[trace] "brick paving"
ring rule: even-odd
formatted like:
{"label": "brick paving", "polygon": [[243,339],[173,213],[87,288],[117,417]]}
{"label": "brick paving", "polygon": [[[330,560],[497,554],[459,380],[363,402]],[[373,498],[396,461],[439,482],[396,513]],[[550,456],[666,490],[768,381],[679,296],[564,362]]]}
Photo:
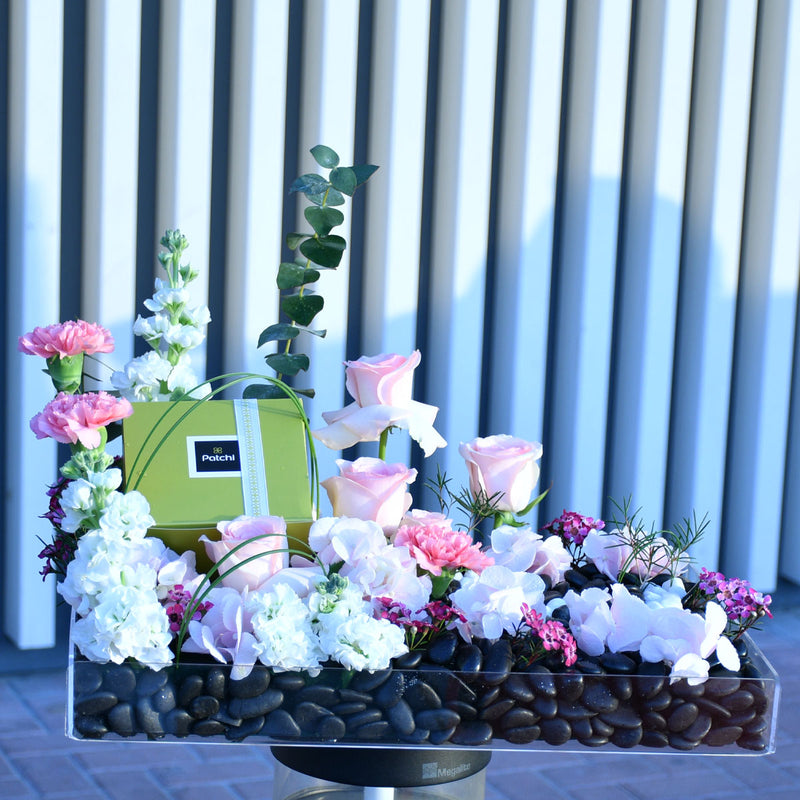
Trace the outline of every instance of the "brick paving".
{"label": "brick paving", "polygon": [[[65,674],[63,670],[0,675],[0,799],[5,800],[71,800],[195,800],[199,797],[213,797],[217,800],[271,800],[273,763],[268,747],[261,745],[215,745],[133,742],[91,742],[70,740],[64,735]],[[526,800],[545,793],[549,800],[685,800],[740,800],[757,795],[762,800],[796,800],[800,786],[800,673],[797,668],[800,651],[800,605],[781,609],[767,628],[754,636],[782,678],[776,753],[764,757],[735,757],[591,751],[584,753],[542,752],[495,752],[487,771],[486,800]]]}

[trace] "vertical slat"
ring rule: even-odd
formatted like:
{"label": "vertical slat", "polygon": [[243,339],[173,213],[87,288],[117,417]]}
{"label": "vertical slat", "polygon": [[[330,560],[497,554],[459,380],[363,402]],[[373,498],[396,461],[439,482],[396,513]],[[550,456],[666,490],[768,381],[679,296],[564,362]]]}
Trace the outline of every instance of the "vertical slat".
{"label": "vertical slat", "polygon": [[[7,341],[13,344],[20,333],[58,321],[60,275],[59,250],[61,146],[63,10],[59,0],[13,1],[10,10],[9,97],[8,288],[6,326]],[[7,404],[5,446],[7,485],[5,489],[4,630],[20,649],[51,647],[55,640],[54,582],[43,583],[38,574],[40,568],[38,532],[47,533],[47,524],[38,519],[45,504],[44,487],[56,477],[56,446],[52,440],[35,441],[27,424],[53,393],[38,358],[14,353],[9,358],[5,382]]]}
{"label": "vertical slat", "polygon": [[[546,363],[555,186],[557,166],[566,3],[516,1],[509,3],[509,39],[505,56],[507,62],[497,242],[496,276],[492,363],[486,377],[493,383],[489,397],[489,423],[492,433],[508,433],[533,441],[542,441],[544,418],[544,388],[547,380]],[[552,456],[546,451],[544,460]]]}
{"label": "vertical slat", "polygon": [[251,371],[263,374],[270,372],[262,360],[268,348],[256,349],[259,332],[278,320],[278,304],[275,280],[281,252],[281,211],[286,189],[282,184],[284,141],[283,117],[286,99],[288,0],[267,5],[257,0],[249,0],[234,4],[233,58],[230,145],[225,327],[225,371]]}
{"label": "vertical slat", "polygon": [[[429,37],[430,2],[408,3],[393,0],[375,5],[373,61],[370,99],[369,162],[381,166],[365,189],[367,197],[363,307],[362,311],[364,354],[371,355],[383,352],[410,354],[415,346],[416,318],[419,284],[418,254],[420,239],[427,69],[427,52],[419,46]],[[408,463],[410,452],[408,436],[390,436],[387,460]]]}
{"label": "vertical slat", "polygon": [[693,4],[661,1],[638,5],[633,86],[628,101],[630,118],[617,295],[614,311],[614,341],[605,496],[620,505],[629,496],[635,508],[641,506],[647,523],[661,527],[667,455],[670,393],[679,266],[682,208],[685,186],[690,89],[695,13]]}
{"label": "vertical slat", "polygon": [[[354,121],[358,28],[358,3],[354,0],[308,0],[304,13],[304,65],[300,138],[301,172],[316,172],[321,170],[307,151],[319,143],[332,147],[340,155],[342,166],[353,164]],[[315,388],[316,398],[305,405],[314,428],[322,426],[321,412],[342,408],[344,400],[344,367],[348,306],[349,257],[346,251],[337,271],[324,271],[317,286],[326,306],[313,322],[313,328],[328,330],[325,339],[304,335],[298,340],[301,351],[309,354],[311,359],[310,375],[301,379]],[[334,461],[339,454],[320,446],[317,450],[322,478],[338,473]],[[350,235],[350,201],[345,209],[345,224],[335,230],[347,240]],[[308,226],[301,214],[298,229],[309,230]],[[304,198],[299,202],[303,208],[307,205]]]}
{"label": "vertical slat", "polygon": [[670,435],[670,447],[666,487],[665,520],[672,526],[692,511],[709,516],[710,524],[702,541],[692,551],[697,563],[715,569],[719,555],[734,316],[738,277],[753,47],[755,30],[755,3],[703,2],[699,19],[690,129],[691,140],[684,216]]}
{"label": "vertical slat", "polygon": [[[84,174],[82,314],[89,320],[98,321],[110,330],[115,339],[115,355],[103,358],[104,362],[118,369],[133,357],[132,326],[135,301],[135,271],[138,171],[139,90],[141,3],[137,2],[109,2],[90,0],[87,14],[87,45]],[[108,372],[95,365],[91,373],[107,381]]]}
{"label": "vertical slat", "polygon": [[[798,281],[798,227],[800,223],[800,157],[797,147],[800,136],[797,110],[799,78],[786,70],[790,17],[798,18],[798,10],[784,0],[759,5],[757,55],[751,119],[741,273],[737,309],[723,524],[722,571],[748,578],[756,585],[772,591],[777,583],[779,545],[782,521],[782,481],[785,462],[794,319]],[[747,484],[754,486],[751,492],[740,491]]]}
{"label": "vertical slat", "polygon": [[458,443],[477,436],[478,428],[485,284],[497,42],[498,3],[473,1],[443,5],[442,42],[439,81],[441,88],[437,122],[432,270],[429,325],[431,334],[424,363],[429,401],[440,408],[436,427],[450,445],[428,461],[427,470],[435,460],[454,478],[463,479],[463,462],[458,454]]}
{"label": "vertical slat", "polygon": [[[800,104],[796,100],[800,95],[800,10],[792,3],[789,25],[783,112],[784,121],[779,162],[782,166],[779,188],[779,213],[776,217],[775,251],[774,260],[776,264],[797,265],[800,261],[798,237],[798,222],[800,215],[795,206],[797,188],[800,184],[796,152],[791,143],[800,140]],[[800,538],[789,521],[797,519],[800,512],[800,492],[796,491],[800,483],[800,297],[794,309],[793,364],[792,383],[790,389],[791,404],[786,434],[787,455],[783,480],[783,496],[782,515],[779,525],[781,536],[779,567],[780,575],[800,584]],[[787,152],[787,148],[794,149],[790,156]]]}
{"label": "vertical slat", "polygon": [[[213,298],[208,298],[208,260],[210,231],[211,149],[213,98],[215,8],[214,0],[172,0],[161,4],[159,126],[156,225],[157,237],[167,228],[179,227],[191,244],[186,256],[199,270],[199,278],[191,286],[193,304],[208,303],[214,316]],[[205,373],[205,345],[191,352],[192,366],[199,376]],[[163,272],[154,260],[154,274],[163,277]],[[158,251],[158,242],[153,242],[153,252]]]}
{"label": "vertical slat", "polygon": [[613,300],[630,20],[630,5],[624,2],[601,3],[576,3],[574,7],[566,140],[563,208],[556,264],[558,287],[551,332],[555,338],[552,363],[549,432],[550,460],[546,468],[553,485],[545,510],[554,515],[569,507],[596,516],[601,508],[608,382],[611,341],[611,309]]}

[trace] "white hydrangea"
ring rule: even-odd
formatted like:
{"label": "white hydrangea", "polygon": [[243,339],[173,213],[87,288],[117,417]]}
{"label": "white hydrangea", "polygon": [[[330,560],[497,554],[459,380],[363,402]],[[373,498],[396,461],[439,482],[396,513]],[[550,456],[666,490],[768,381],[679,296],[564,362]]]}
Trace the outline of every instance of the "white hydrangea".
{"label": "white hydrangea", "polygon": [[459,628],[465,639],[475,636],[491,639],[498,639],[504,632],[513,633],[521,622],[523,602],[539,613],[545,613],[544,598],[545,585],[540,576],[533,573],[513,571],[504,566],[494,565],[484,569],[479,575],[471,570],[464,574],[460,587],[450,595],[451,603],[466,616],[466,624],[459,624]]}

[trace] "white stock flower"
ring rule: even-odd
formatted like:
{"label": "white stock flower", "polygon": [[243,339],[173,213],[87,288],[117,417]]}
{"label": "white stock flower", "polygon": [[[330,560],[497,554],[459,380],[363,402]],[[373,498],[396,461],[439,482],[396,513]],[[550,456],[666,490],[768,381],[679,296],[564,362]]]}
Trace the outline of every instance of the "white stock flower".
{"label": "white stock flower", "polygon": [[162,382],[168,379],[172,370],[172,365],[155,351],[151,351],[143,355],[135,358],[126,364],[123,370],[114,372],[111,377],[111,382],[114,387],[119,390],[121,395],[131,401],[150,401],[158,399]]}
{"label": "white stock flower", "polygon": [[184,308],[181,314],[181,323],[185,325],[191,325],[195,327],[200,327],[208,325],[211,320],[211,315],[208,306],[204,305],[200,305],[193,307],[188,307]]}
{"label": "white stock flower", "polygon": [[321,663],[326,657],[312,628],[309,609],[287,584],[278,584],[271,591],[250,593],[246,607],[252,613],[251,621],[255,638],[254,651],[261,662],[277,671],[307,670],[313,675],[319,673]]}
{"label": "white stock flower", "polygon": [[170,325],[163,335],[163,341],[170,345],[177,345],[185,350],[189,350],[195,348],[201,344],[205,338],[204,333],[193,326],[177,324],[175,325]]}
{"label": "white stock flower", "polygon": [[188,394],[192,397],[198,399],[207,396],[211,390],[208,383],[202,383],[195,372],[191,369],[191,361],[189,356],[184,354],[180,358],[177,365],[173,368],[168,377],[167,385],[170,392],[177,392],[183,394]]}
{"label": "white stock flower", "polygon": [[504,632],[513,633],[519,625],[522,618],[522,608],[523,602],[539,613],[544,613],[544,597],[545,585],[541,577],[533,573],[513,571],[504,566],[494,565],[486,568],[479,574],[469,570],[463,576],[460,587],[450,595],[451,603],[464,614],[467,620],[466,625],[458,625],[463,635],[467,634],[490,639],[498,639]]}
{"label": "white stock flower", "polygon": [[74,532],[78,530],[86,519],[92,516],[96,510],[94,498],[95,486],[87,480],[82,478],[71,481],[63,492],[61,498],[61,507],[65,515],[59,526],[64,530],[68,532]]}
{"label": "white stock flower", "polygon": [[146,317],[138,316],[133,326],[133,331],[134,335],[140,336],[150,343],[156,346],[169,330],[172,325],[169,315],[165,313],[160,312],[152,316]]}
{"label": "white stock flower", "polygon": [[114,492],[108,497],[107,506],[103,509],[100,519],[100,527],[104,530],[116,530],[125,531],[127,537],[131,540],[144,538],[149,528],[155,525],[155,520],[150,514],[150,507],[144,495],[137,491],[132,491],[125,493]]}
{"label": "white stock flower", "polygon": [[144,301],[144,306],[149,310],[153,312],[176,310],[187,303],[189,299],[189,291],[184,287],[171,287],[166,283],[160,279],[156,279],[156,291],[152,297]]}
{"label": "white stock flower", "polygon": [[130,657],[155,670],[172,663],[172,654],[169,648],[171,637],[168,618],[153,591],[120,584],[105,591],[99,602],[89,615],[76,621],[73,627],[73,640],[84,655],[92,661],[121,663]]}
{"label": "white stock flower", "polygon": [[343,618],[335,614],[321,615],[319,635],[322,650],[347,669],[372,671],[387,668],[393,658],[408,652],[403,629],[384,619],[376,619],[366,613],[356,613]]}

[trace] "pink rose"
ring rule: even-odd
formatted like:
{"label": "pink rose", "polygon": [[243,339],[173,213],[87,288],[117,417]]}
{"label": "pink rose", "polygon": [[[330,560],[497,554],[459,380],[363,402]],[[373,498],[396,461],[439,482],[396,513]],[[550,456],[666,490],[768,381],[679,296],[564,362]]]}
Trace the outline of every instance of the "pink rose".
{"label": "pink rose", "polygon": [[[288,566],[286,524],[283,518],[275,516],[264,516],[254,517],[243,515],[231,521],[221,521],[216,525],[222,536],[220,541],[213,541],[204,536],[199,537],[204,543],[207,555],[214,563],[227,556],[219,568],[221,574],[234,568],[233,572],[222,579],[222,584],[241,592],[247,589],[254,591],[275,574]],[[254,556],[261,556],[247,563],[242,563]],[[244,545],[234,552],[231,550],[240,545]]]}
{"label": "pink rose", "polygon": [[442,575],[442,568],[450,570],[467,569],[480,573],[483,569],[494,564],[493,559],[482,552],[479,544],[474,543],[471,537],[464,532],[452,530],[449,526],[437,524],[405,526],[399,528],[394,539],[394,546],[399,547],[406,546],[421,568],[436,576]]}
{"label": "pink rose", "polygon": [[415,480],[417,472],[401,464],[388,464],[377,458],[362,457],[352,462],[341,459],[336,460],[341,475],[328,478],[321,484],[326,490],[333,509],[334,516],[353,517],[364,520],[373,520],[383,528],[396,528],[406,510],[411,506],[411,496],[406,490],[407,485]]}
{"label": "pink rose", "polygon": [[502,511],[519,512],[529,504],[533,489],[539,478],[539,466],[534,462],[542,456],[542,444],[525,441],[508,435],[495,435],[484,438],[477,438],[467,443],[460,444],[459,452],[467,463],[471,493],[475,496],[482,494],[488,499],[494,497],[495,509]]}
{"label": "pink rose", "polygon": [[22,353],[41,356],[47,359],[57,356],[62,358],[81,354],[108,353],[114,350],[114,342],[111,332],[99,325],[81,320],[70,321],[54,324],[44,327],[38,327],[18,339],[18,350]]}
{"label": "pink rose", "polygon": [[364,407],[375,405],[384,405],[405,408],[411,404],[412,398],[413,372],[420,362],[421,356],[420,351],[415,351],[407,358],[394,354],[381,354],[373,357],[363,356],[356,360],[345,362],[346,388],[359,406]]}
{"label": "pink rose", "polygon": [[134,412],[129,400],[114,397],[106,392],[102,392],[74,395],[62,392],[46,405],[42,412],[31,418],[30,427],[39,439],[49,437],[59,442],[73,445],[78,442],[88,449],[94,449],[102,443],[101,430],[111,423],[129,416]]}
{"label": "pink rose", "polygon": [[327,427],[312,431],[313,435],[331,449],[341,450],[361,442],[377,441],[388,428],[404,429],[421,446],[427,458],[436,448],[444,447],[446,443],[433,426],[438,411],[437,407],[412,400],[413,371],[421,361],[420,351],[414,351],[409,357],[383,354],[371,357],[363,356],[357,360],[346,362],[346,388],[356,401],[342,409],[322,413]]}

